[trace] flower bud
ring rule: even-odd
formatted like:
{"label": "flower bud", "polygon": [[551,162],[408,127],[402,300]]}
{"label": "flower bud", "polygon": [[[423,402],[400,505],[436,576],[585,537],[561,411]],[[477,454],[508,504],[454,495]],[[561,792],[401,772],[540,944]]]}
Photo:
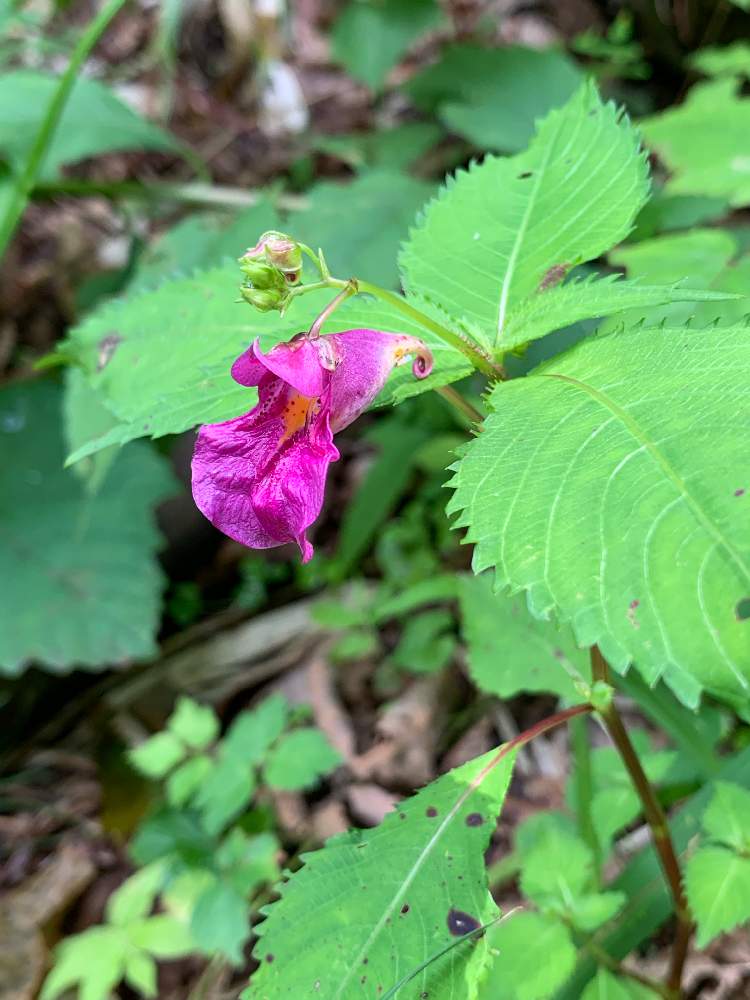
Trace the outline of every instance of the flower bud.
{"label": "flower bud", "polygon": [[286,284],[284,276],[280,270],[271,263],[255,259],[248,259],[244,257],[240,259],[240,269],[249,280],[253,288],[263,290],[283,290]]}
{"label": "flower bud", "polygon": [[287,298],[287,294],[285,290],[273,289],[264,290],[255,288],[249,285],[243,285],[240,289],[241,296],[250,304],[260,311],[264,312],[282,308],[286,302]]}
{"label": "flower bud", "polygon": [[241,265],[248,261],[260,259],[264,257],[280,271],[289,283],[295,283],[299,278],[302,267],[302,252],[299,243],[286,234],[274,230],[263,233],[254,247],[248,249],[241,259]]}

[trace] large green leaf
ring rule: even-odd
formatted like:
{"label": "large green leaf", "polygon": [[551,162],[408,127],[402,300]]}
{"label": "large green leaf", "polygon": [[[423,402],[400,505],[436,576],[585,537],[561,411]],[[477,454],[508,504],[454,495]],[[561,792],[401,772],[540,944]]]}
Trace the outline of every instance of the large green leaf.
{"label": "large green leaf", "polygon": [[[702,291],[674,283],[661,286],[649,285],[623,280],[616,274],[606,277],[572,281],[554,287],[519,304],[509,318],[503,340],[503,348],[510,349],[582,320],[606,315],[613,316],[632,310],[643,316],[644,310],[679,302],[686,315],[695,312],[695,307],[685,303],[700,302],[722,302],[731,297],[721,292]],[[643,243],[627,250],[641,250]],[[710,306],[717,312],[717,306]]]}
{"label": "large green leaf", "polygon": [[704,331],[644,328],[584,341],[565,354],[539,367],[529,377],[498,386],[489,397],[493,412],[457,467],[450,510],[460,512],[459,525],[468,527],[467,540],[475,542],[474,571],[496,566],[496,587],[526,590],[532,614],[572,623],[579,645],[597,644],[616,669],[624,671],[632,659],[650,683],[662,675],[683,701],[695,706],[702,687],[745,706],[750,692],[750,486],[744,465],[750,405],[747,389],[750,337],[745,326]]}
{"label": "large green leaf", "polygon": [[422,34],[440,23],[442,15],[436,0],[351,0],[334,25],[332,41],[334,59],[343,64],[354,78],[362,81],[374,89],[380,89],[389,71],[406,52],[410,45]]}
{"label": "large green leaf", "polygon": [[[42,169],[42,179],[54,178],[63,164],[75,162],[87,157],[116,150],[145,149],[179,152],[182,148],[178,141],[158,127],[137,115],[104,85],[85,76],[79,76],[70,95]],[[29,70],[19,70],[0,76],[0,157],[8,161],[15,170],[22,167],[34,142],[50,101],[60,81],[53,76]]]}
{"label": "large green leaf", "polygon": [[717,935],[750,920],[750,857],[737,854],[727,848],[709,845],[701,848],[688,860],[685,872],[685,886],[690,908],[698,925],[697,942],[699,948],[703,948]]}
{"label": "large green leaf", "polygon": [[569,930],[558,920],[533,912],[513,914],[488,931],[488,938],[496,953],[490,972],[479,993],[480,1000],[546,1000],[566,979],[575,965],[576,949]]}
{"label": "large green leaf", "polygon": [[721,76],[728,75],[733,76],[750,77],[750,45],[745,41],[738,41],[728,46],[703,48],[693,54],[689,61],[693,68],[708,76]]}
{"label": "large green leaf", "polygon": [[[428,206],[401,255],[405,286],[440,305],[447,313],[465,321],[480,338],[503,349],[515,311],[533,297],[543,295],[575,265],[594,258],[625,237],[648,192],[647,167],[635,132],[612,104],[603,104],[593,85],[584,85],[563,108],[549,113],[527,151],[512,158],[487,157],[483,163],[458,174]],[[576,317],[600,315],[601,301],[586,314],[577,306]]]}
{"label": "large green leaf", "polygon": [[552,692],[572,700],[577,696],[574,677],[576,673],[584,679],[590,677],[588,652],[577,648],[570,628],[555,629],[552,623],[541,622],[531,616],[521,600],[512,600],[493,592],[489,575],[475,577],[466,575],[459,579],[459,597],[462,621],[462,634],[467,646],[469,671],[479,689],[507,699],[523,691],[539,691]]}
{"label": "large green leaf", "polygon": [[0,668],[14,675],[30,662],[39,662],[55,670],[120,664],[153,653],[163,579],[154,556],[160,540],[152,513],[153,504],[173,490],[173,479],[164,461],[145,445],[134,446],[119,455],[96,496],[89,495],[79,476],[63,467],[64,452],[60,424],[60,399],[56,386],[40,381],[7,388],[0,395],[0,436],[2,440],[3,474],[0,483],[0,573],[4,582],[0,630]]}
{"label": "large green leaf", "polygon": [[524,148],[532,137],[536,121],[553,108],[562,105],[582,83],[582,73],[562,52],[549,49],[544,51],[518,46],[487,48],[472,44],[454,44],[446,47],[437,63],[425,69],[406,84],[406,89],[417,105],[426,110],[435,111],[449,129],[471,141],[479,148],[514,153]]}
{"label": "large green leaf", "polygon": [[750,99],[737,97],[740,81],[730,76],[694,86],[683,104],[642,121],[641,128],[645,139],[672,172],[666,188],[670,193],[718,196],[725,196],[734,207],[750,204],[750,154],[747,137],[750,132]]}
{"label": "large green leaf", "polygon": [[[649,323],[665,322],[675,324],[691,320],[694,325],[706,326],[715,321],[723,325],[734,324],[750,312],[750,254],[735,262],[738,247],[736,239],[729,232],[719,229],[694,229],[688,232],[661,236],[632,245],[624,245],[609,255],[611,262],[625,267],[631,277],[663,283],[682,281],[682,293],[687,293],[687,286],[729,293],[736,293],[739,297],[719,303],[715,301],[688,303],[687,299],[667,304],[663,299],[663,308],[649,310]],[[632,319],[640,318],[633,312]]]}
{"label": "large green leaf", "polygon": [[[280,888],[281,899],[267,910],[266,920],[256,928],[260,938],[254,952],[261,964],[244,996],[248,1000],[275,997],[319,996],[334,1000],[357,996],[377,1000],[405,976],[467,932],[493,919],[499,913],[488,891],[483,857],[510,779],[512,762],[510,754],[494,764],[496,750],[439,778],[393,812],[375,830],[352,831],[332,839],[323,850],[304,856],[304,866]],[[459,945],[418,972],[404,995],[443,1000],[458,996],[471,1000],[477,996],[477,984],[490,958],[488,941],[481,939]]]}

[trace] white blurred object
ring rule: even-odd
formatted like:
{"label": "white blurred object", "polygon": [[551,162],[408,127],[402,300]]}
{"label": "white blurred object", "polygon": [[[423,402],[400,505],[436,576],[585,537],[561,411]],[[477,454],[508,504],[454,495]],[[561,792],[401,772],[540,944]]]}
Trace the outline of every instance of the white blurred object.
{"label": "white blurred object", "polygon": [[271,59],[264,63],[261,72],[263,76],[259,101],[260,108],[259,123],[264,132],[270,135],[296,134],[305,131],[309,122],[309,114],[300,83],[294,70],[286,63],[277,59]]}

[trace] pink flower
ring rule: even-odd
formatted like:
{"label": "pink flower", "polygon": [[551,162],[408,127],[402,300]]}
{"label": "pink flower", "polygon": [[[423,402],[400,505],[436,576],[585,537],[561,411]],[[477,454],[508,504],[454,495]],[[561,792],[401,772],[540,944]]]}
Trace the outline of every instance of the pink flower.
{"label": "pink flower", "polygon": [[267,548],[293,541],[299,545],[304,563],[312,557],[313,549],[305,533],[321,511],[328,465],[340,457],[332,436],[355,420],[378,394],[393,367],[414,356],[413,370],[416,378],[426,377],[432,369],[432,356],[421,340],[410,336],[363,329],[312,338],[301,334],[263,354],[257,340],[232,365],[232,377],[241,385],[258,387],[258,403],[250,412],[226,422],[203,425],[198,435],[192,463],[192,488],[196,505],[215,526],[230,537],[251,548]]}

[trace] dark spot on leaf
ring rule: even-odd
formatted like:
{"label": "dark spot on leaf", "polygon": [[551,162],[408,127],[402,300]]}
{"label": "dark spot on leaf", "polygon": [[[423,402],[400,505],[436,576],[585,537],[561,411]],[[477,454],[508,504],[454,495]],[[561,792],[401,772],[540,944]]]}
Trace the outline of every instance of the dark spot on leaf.
{"label": "dark spot on leaf", "polygon": [[409,912],[410,908],[409,904],[405,903],[402,907],[400,912],[405,915]]}
{"label": "dark spot on leaf", "polygon": [[484,821],[483,816],[479,813],[475,812],[470,814],[466,818],[466,825],[470,827],[477,827],[482,825]]}
{"label": "dark spot on leaf", "polygon": [[405,813],[401,812],[399,815],[399,816],[401,820],[405,820],[407,818]]}
{"label": "dark spot on leaf", "polygon": [[559,660],[565,659],[565,655],[561,648],[555,648],[553,651],[553,656]]}
{"label": "dark spot on leaf", "polygon": [[734,491],[734,496],[737,497],[743,496],[745,493],[745,489],[743,488],[739,488]]}
{"label": "dark spot on leaf", "polygon": [[366,982],[367,977],[363,975],[360,980],[360,982],[363,986]]}
{"label": "dark spot on leaf", "polygon": [[742,621],[750,619],[750,596],[739,600],[735,609],[737,620]]}
{"label": "dark spot on leaf", "polygon": [[276,957],[272,954],[270,953],[266,955],[266,960],[268,963],[272,963]]}
{"label": "dark spot on leaf", "polygon": [[431,806],[426,809],[426,816],[430,818],[435,818],[438,814],[437,808]]}
{"label": "dark spot on leaf", "polygon": [[533,172],[529,171],[525,171],[518,175],[518,179],[526,179],[531,177]]}
{"label": "dark spot on leaf", "polygon": [[631,601],[629,606],[631,610],[635,610],[639,605],[640,604],[639,600],[635,599]]}
{"label": "dark spot on leaf", "polygon": [[538,288],[540,292],[545,290],[558,284],[563,280],[571,266],[570,263],[565,262],[550,267],[543,276]]}
{"label": "dark spot on leaf", "polygon": [[463,936],[478,929],[481,925],[474,917],[462,911],[452,909],[448,911],[447,920],[447,924],[450,934],[454,936]]}
{"label": "dark spot on leaf", "polygon": [[364,965],[368,964],[369,960],[366,956],[362,961],[363,966]]}
{"label": "dark spot on leaf", "polygon": [[103,337],[98,343],[97,372],[102,371],[112,358],[119,344],[123,341],[123,337],[115,331]]}
{"label": "dark spot on leaf", "polygon": [[425,991],[420,994],[420,1000],[428,1000],[429,996],[429,993]]}

